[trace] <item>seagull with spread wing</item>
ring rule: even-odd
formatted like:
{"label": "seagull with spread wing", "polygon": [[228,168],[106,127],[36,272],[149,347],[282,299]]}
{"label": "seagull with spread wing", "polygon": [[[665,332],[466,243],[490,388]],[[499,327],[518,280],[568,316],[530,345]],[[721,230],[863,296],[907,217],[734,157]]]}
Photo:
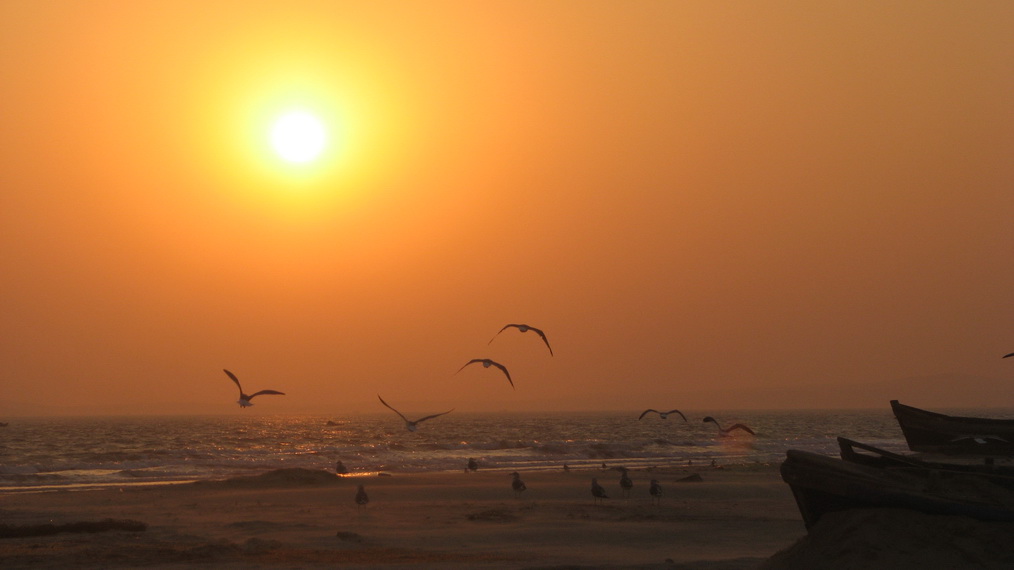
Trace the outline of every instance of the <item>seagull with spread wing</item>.
{"label": "seagull with spread wing", "polygon": [[233,373],[226,369],[223,369],[226,374],[230,377],[239,388],[240,396],[237,402],[241,408],[244,408],[252,406],[251,399],[259,395],[285,395],[284,393],[274,390],[262,390],[250,395],[244,393],[239,380]]}
{"label": "seagull with spread wing", "polygon": [[689,422],[683,413],[676,409],[670,410],[666,412],[663,412],[652,409],[647,409],[639,416],[639,420],[649,413],[657,413],[661,419],[667,419],[668,415],[675,413],[680,415],[684,420],[685,422]]}
{"label": "seagull with spread wing", "polygon": [[530,331],[534,332],[539,335],[549,350],[553,357],[553,351],[544,332],[539,329],[526,324],[507,324],[489,341],[488,345],[501,333],[508,328],[516,328],[522,333]]}
{"label": "seagull with spread wing", "polygon": [[735,430],[741,430],[753,435],[756,435],[752,429],[741,423],[737,423],[727,428],[723,428],[712,416],[706,416],[702,421],[706,423],[709,422],[715,423],[719,430],[720,435],[725,436],[730,435],[731,432]]}
{"label": "seagull with spread wing", "polygon": [[481,359],[477,358],[471,360],[461,367],[458,371],[459,372],[469,365],[475,363],[481,363],[485,369],[491,366],[498,368],[505,374],[512,387],[516,389],[509,373],[506,367],[503,365],[490,359]]}
{"label": "seagull with spread wing", "polygon": [[415,432],[418,428],[418,424],[424,421],[444,415],[453,411],[453,409],[446,412],[436,414],[428,416],[415,420],[410,420],[397,410],[384,401],[378,394],[378,398],[383,405],[393,411],[405,421],[406,429],[411,432]]}

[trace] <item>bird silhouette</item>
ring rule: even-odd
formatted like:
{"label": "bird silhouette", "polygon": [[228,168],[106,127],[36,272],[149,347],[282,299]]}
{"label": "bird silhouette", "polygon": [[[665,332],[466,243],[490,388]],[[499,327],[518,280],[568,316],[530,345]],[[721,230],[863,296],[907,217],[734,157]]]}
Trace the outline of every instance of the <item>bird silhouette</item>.
{"label": "bird silhouette", "polygon": [[741,430],[753,435],[755,435],[755,433],[752,429],[745,425],[740,423],[736,423],[728,428],[722,428],[718,421],[711,416],[707,416],[701,420],[705,423],[710,422],[715,423],[719,430],[719,432],[722,436],[726,436],[735,430]]}
{"label": "bird silhouette", "polygon": [[539,329],[526,324],[507,324],[490,340],[488,344],[491,344],[494,339],[501,333],[508,328],[516,328],[522,333],[530,331],[534,332],[539,335],[549,350],[552,357],[554,354],[546,336],[543,331]]}
{"label": "bird silhouette", "polygon": [[369,502],[369,498],[365,490],[364,485],[359,485],[354,499],[357,505],[357,509],[361,509],[365,507]]}
{"label": "bird silhouette", "polygon": [[629,499],[630,493],[633,486],[633,482],[630,478],[628,474],[628,470],[625,468],[621,468],[621,476],[619,482],[621,489],[622,494],[625,499]]}
{"label": "bird silhouette", "polygon": [[516,472],[511,473],[512,479],[512,488],[514,492],[515,498],[519,498],[520,496],[527,488],[524,482],[520,479],[520,475]]}
{"label": "bird silhouette", "polygon": [[648,409],[641,413],[638,419],[643,419],[643,417],[649,413],[657,413],[661,419],[667,419],[669,415],[674,413],[678,414],[683,418],[685,422],[689,422],[686,417],[681,411],[675,409],[664,412],[659,411],[652,409]]}
{"label": "bird silhouette", "polygon": [[477,358],[471,360],[461,367],[458,371],[459,372],[469,365],[475,363],[481,363],[485,369],[491,366],[498,368],[504,373],[512,387],[516,389],[507,368],[503,365],[490,359],[481,359]]}
{"label": "bird silhouette", "polygon": [[402,414],[383,400],[378,394],[378,398],[382,404],[393,411],[405,421],[406,429],[411,432],[415,432],[418,428],[418,424],[424,421],[450,413],[453,409],[446,412],[436,414],[424,417],[413,421],[408,419]]}
{"label": "bird silhouette", "polygon": [[241,408],[251,407],[253,405],[250,400],[259,395],[285,395],[284,393],[274,390],[262,390],[250,395],[245,394],[238,378],[233,373],[226,369],[223,369],[226,374],[232,379],[239,389],[239,399],[237,402]]}
{"label": "bird silhouette", "polygon": [[609,498],[604,488],[598,483],[596,478],[592,478],[591,488],[591,492],[593,496],[593,500],[596,504],[603,499],[607,499]]}
{"label": "bird silhouette", "polygon": [[655,479],[651,479],[650,484],[649,493],[652,499],[655,504],[660,504],[661,498],[663,493],[661,484]]}

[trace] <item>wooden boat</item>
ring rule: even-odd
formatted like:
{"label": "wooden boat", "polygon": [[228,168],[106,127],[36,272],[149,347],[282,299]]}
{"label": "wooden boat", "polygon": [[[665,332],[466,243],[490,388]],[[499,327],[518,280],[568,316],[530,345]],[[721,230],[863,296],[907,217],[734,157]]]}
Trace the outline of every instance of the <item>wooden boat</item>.
{"label": "wooden boat", "polygon": [[788,450],[781,468],[782,479],[790,486],[806,527],[811,528],[825,513],[858,508],[907,508],[931,514],[968,516],[979,520],[1014,522],[1014,493],[1010,489],[992,482],[989,477],[968,473],[950,473],[943,476],[939,470],[914,466],[903,469],[893,469],[853,462],[799,450]]}
{"label": "wooden boat", "polygon": [[1014,455],[1014,419],[998,419],[952,416],[904,405],[895,400],[891,400],[892,410],[901,428],[910,449],[914,451],[956,454],[1000,455]]}
{"label": "wooden boat", "polygon": [[1014,467],[1009,464],[997,465],[992,457],[984,457],[982,463],[968,462],[957,463],[925,460],[920,458],[898,454],[842,437],[837,437],[841,460],[879,468],[901,470],[936,470],[938,476],[946,477],[972,474],[984,477],[993,483],[1014,490]]}

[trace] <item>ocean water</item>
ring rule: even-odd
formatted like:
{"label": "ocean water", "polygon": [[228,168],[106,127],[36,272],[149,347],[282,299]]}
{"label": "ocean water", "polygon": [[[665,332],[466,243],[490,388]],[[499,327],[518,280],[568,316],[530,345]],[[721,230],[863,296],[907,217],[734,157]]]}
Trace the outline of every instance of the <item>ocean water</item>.
{"label": "ocean water", "polygon": [[727,427],[739,421],[755,429],[757,436],[720,437],[715,424],[702,422],[703,414],[687,413],[688,423],[675,414],[664,421],[653,413],[638,421],[638,413],[479,414],[453,413],[422,424],[417,432],[407,432],[402,421],[391,413],[346,417],[255,415],[152,417],[18,418],[0,429],[0,493],[183,482],[253,475],[275,469],[296,467],[333,470],[339,460],[354,474],[463,470],[469,458],[475,458],[483,470],[533,470],[625,465],[629,467],[707,465],[714,461],[721,465],[781,463],[788,448],[838,455],[838,435],[897,452],[907,452],[903,436],[889,409],[864,411],[709,412]]}

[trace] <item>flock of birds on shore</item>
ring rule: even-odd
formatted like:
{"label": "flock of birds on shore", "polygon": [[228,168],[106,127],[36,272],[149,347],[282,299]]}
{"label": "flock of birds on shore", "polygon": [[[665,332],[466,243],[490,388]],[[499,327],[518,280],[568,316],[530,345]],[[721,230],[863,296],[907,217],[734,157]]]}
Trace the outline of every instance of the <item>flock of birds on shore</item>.
{"label": "flock of birds on shore", "polygon": [[[270,389],[261,390],[250,394],[245,393],[239,379],[229,369],[224,369],[225,374],[235,383],[239,391],[239,398],[237,402],[241,408],[252,407],[252,398],[262,395],[286,395],[282,392]],[[405,422],[406,430],[414,433],[422,422],[451,413],[453,409],[411,420],[387,402],[378,394],[380,403],[395,413]],[[536,333],[544,343],[553,357],[554,353],[546,335],[543,330],[526,324],[507,324],[499,330],[487,344],[491,344],[499,335],[509,328],[514,328],[523,333],[530,331]],[[513,389],[516,389],[507,366],[488,358],[474,358],[465,363],[455,374],[460,372],[472,364],[480,364],[485,368],[495,367],[502,372]],[[755,432],[749,427],[739,422],[724,429],[713,416],[707,416],[701,421],[705,423],[711,422],[717,426],[719,435],[726,436],[737,429],[755,436]],[[647,414],[655,413],[663,420],[667,420],[670,414],[678,414],[685,422],[689,423],[687,417],[678,409],[662,411],[648,408],[638,416],[638,420],[642,420]],[[621,476],[619,482],[623,498],[629,498],[633,483],[626,468],[620,466]],[[596,504],[609,497],[604,487],[598,483],[597,478],[592,478],[591,493]],[[512,472],[512,487],[515,497],[519,497],[527,488],[519,473]],[[655,504],[661,501],[662,487],[658,480],[651,479],[648,493]],[[360,509],[366,506],[370,500],[363,485],[358,485],[354,501]],[[479,467],[474,459],[470,459],[466,470],[474,472]],[[1006,356],[1014,356],[1013,352]]]}
{"label": "flock of birds on shore", "polygon": [[[629,500],[634,485],[633,480],[630,478],[628,469],[624,467],[617,467],[621,474],[619,481],[622,497]],[[598,482],[598,478],[592,478],[590,490],[595,504],[599,504],[605,500],[610,498],[605,488]],[[648,491],[652,504],[656,505],[660,504],[663,494],[662,486],[657,479],[651,479]],[[521,478],[519,472],[511,472],[512,486],[515,498],[519,498],[524,491],[527,490],[527,486]],[[363,489],[362,484],[359,489]]]}
{"label": "flock of birds on shore", "polygon": [[[622,473],[619,482],[623,499],[629,499],[633,486],[633,481],[629,476],[628,469],[620,466],[618,470]],[[609,497],[604,487],[598,483],[598,478],[591,478],[591,492],[594,504],[598,504]],[[653,505],[660,505],[663,494],[662,487],[658,479],[651,479],[648,492]],[[510,475],[512,479],[511,485],[515,498],[520,498],[523,492],[527,490],[527,485],[521,478],[519,472],[512,472]],[[358,484],[354,499],[358,510],[362,510],[368,504],[370,499],[363,484]],[[474,460],[470,458],[468,470],[475,471],[478,467]]]}

